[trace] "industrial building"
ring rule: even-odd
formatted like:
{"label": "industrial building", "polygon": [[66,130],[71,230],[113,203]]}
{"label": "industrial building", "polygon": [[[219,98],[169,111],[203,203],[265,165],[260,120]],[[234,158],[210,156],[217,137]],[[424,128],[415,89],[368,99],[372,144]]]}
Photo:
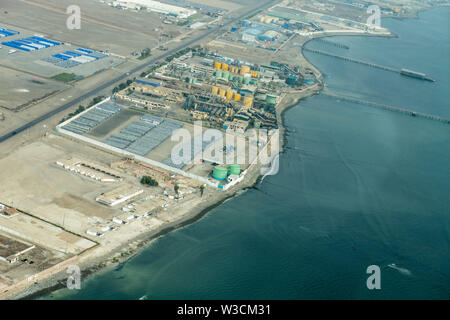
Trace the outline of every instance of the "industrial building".
{"label": "industrial building", "polygon": [[93,128],[97,126],[121,110],[121,107],[110,101],[106,101],[82,113],[77,117],[72,120],[63,126],[63,129],[79,134],[84,134],[90,132]]}
{"label": "industrial building", "polygon": [[80,175],[85,176],[94,180],[106,183],[116,182],[122,179],[120,174],[114,170],[98,164],[74,158],[70,160],[61,160],[56,162],[57,165],[69,171]]}
{"label": "industrial building", "polygon": [[149,11],[174,16],[178,18],[183,19],[187,18],[197,13],[197,10],[189,9],[152,0],[117,0],[119,1],[114,1],[110,4],[115,7],[119,6],[128,9],[138,9],[145,8]]}
{"label": "industrial building", "polygon": [[130,185],[124,185],[120,187],[113,190],[109,192],[104,193],[96,197],[96,201],[100,203],[104,204],[108,206],[115,206],[126,201],[131,199],[143,193],[143,189]]}
{"label": "industrial building", "polygon": [[2,42],[3,45],[10,47],[14,49],[17,49],[28,52],[35,51],[45,48],[61,45],[62,43],[41,37],[35,36],[31,37]]}
{"label": "industrial building", "polygon": [[17,262],[20,256],[29,251],[35,248],[35,245],[27,243],[17,240],[11,238],[0,234],[0,261],[8,263],[13,263]]}
{"label": "industrial building", "polygon": [[109,54],[97,51],[87,49],[83,48],[80,48],[69,51],[66,51],[61,53],[55,54],[50,57],[44,58],[42,60],[53,64],[56,66],[66,68],[70,68],[78,66],[78,65],[96,61],[104,58],[109,56]]}
{"label": "industrial building", "polygon": [[8,218],[8,219],[13,217],[17,215],[19,212],[18,210],[12,207],[10,207],[0,203],[0,216],[4,218]]}
{"label": "industrial building", "polygon": [[11,30],[13,29],[1,28],[0,26],[0,38],[3,38],[16,35],[21,33],[19,31]]}

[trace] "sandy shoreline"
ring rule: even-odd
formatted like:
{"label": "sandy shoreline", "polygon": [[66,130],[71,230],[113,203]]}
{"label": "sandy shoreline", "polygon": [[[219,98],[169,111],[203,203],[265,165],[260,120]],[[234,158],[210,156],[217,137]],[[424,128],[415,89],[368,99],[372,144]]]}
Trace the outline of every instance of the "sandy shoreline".
{"label": "sandy shoreline", "polygon": [[[181,218],[175,221],[167,223],[156,229],[139,235],[119,245],[109,252],[104,252],[99,255],[95,255],[95,250],[101,251],[101,247],[88,252],[88,256],[84,257],[83,262],[78,264],[82,271],[82,281],[89,277],[115,268],[141,252],[153,242],[160,237],[168,233],[182,228],[196,222],[206,216],[210,211],[223,203],[227,200],[239,195],[255,186],[261,178],[260,174],[261,164],[255,164],[246,175],[244,180],[237,186],[227,191],[210,193],[207,198],[205,195],[200,204],[192,209],[187,208]],[[65,288],[68,275],[64,269],[47,279],[42,279],[37,283],[32,284],[24,290],[7,297],[7,299],[37,299],[56,291]],[[285,111],[298,104],[299,100],[316,93],[319,84],[301,91],[286,95],[280,103],[276,113],[280,120],[280,152],[282,152],[285,139],[285,129],[283,125],[283,116]]]}
{"label": "sandy shoreline", "polygon": [[[88,252],[79,265],[82,271],[82,281],[86,280],[86,278],[115,268],[141,252],[153,242],[160,237],[172,231],[180,229],[193,223],[205,217],[210,211],[223,203],[227,200],[239,195],[258,184],[261,177],[259,171],[261,166],[258,164],[253,166],[239,185],[227,191],[210,193],[208,196],[203,198],[199,205],[192,209],[187,208],[181,218],[175,221],[167,223],[156,229],[139,235],[124,242],[107,252],[98,253],[103,248],[96,248]],[[302,56],[316,73],[319,82],[315,85],[300,91],[289,93],[284,97],[277,108],[277,116],[279,120],[280,138],[280,153],[282,153],[286,138],[286,129],[284,126],[284,115],[286,111],[298,104],[300,100],[315,94],[319,94],[323,87],[323,75],[303,54],[303,46],[310,41],[316,38],[315,37],[303,43],[302,50]],[[26,289],[18,293],[9,295],[6,299],[37,299],[56,291],[66,287],[67,274],[65,269],[47,279],[42,279],[38,284],[33,284]],[[371,36],[396,37],[396,35],[350,34],[346,36]],[[326,37],[333,36],[331,33],[320,37]],[[401,17],[402,19],[412,17]]]}
{"label": "sandy shoreline", "polygon": [[[76,264],[80,267],[82,274],[82,281],[97,274],[113,269],[140,253],[144,249],[160,237],[170,232],[187,226],[199,220],[205,216],[213,209],[220,205],[225,201],[239,195],[258,184],[261,177],[260,173],[255,171],[260,171],[261,165],[256,163],[251,169],[240,184],[227,191],[220,192],[216,192],[208,199],[203,199],[199,206],[192,209],[188,209],[181,219],[165,224],[155,230],[141,234],[119,245],[113,249],[96,256],[94,250],[102,251],[100,246],[89,253],[93,257],[84,257],[84,262]],[[319,82],[312,86],[298,91],[294,91],[285,95],[278,105],[276,113],[279,120],[280,140],[280,153],[282,153],[286,137],[286,129],[284,126],[284,115],[286,111],[298,104],[300,100],[315,94],[319,94],[323,87],[322,81],[323,77],[322,73],[310,62],[305,58],[312,70],[314,70]],[[16,294],[11,295],[6,299],[37,299],[56,291],[65,288],[68,275],[63,268],[61,271],[46,279],[41,279],[41,281],[32,285]]]}

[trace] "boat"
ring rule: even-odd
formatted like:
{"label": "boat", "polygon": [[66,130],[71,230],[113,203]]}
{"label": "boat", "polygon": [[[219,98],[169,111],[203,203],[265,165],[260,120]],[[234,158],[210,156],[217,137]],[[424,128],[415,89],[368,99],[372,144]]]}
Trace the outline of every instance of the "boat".
{"label": "boat", "polygon": [[432,81],[434,82],[435,80],[430,78],[426,76],[426,74],[413,71],[406,69],[401,69],[401,72],[400,72],[402,75],[415,78],[428,81]]}

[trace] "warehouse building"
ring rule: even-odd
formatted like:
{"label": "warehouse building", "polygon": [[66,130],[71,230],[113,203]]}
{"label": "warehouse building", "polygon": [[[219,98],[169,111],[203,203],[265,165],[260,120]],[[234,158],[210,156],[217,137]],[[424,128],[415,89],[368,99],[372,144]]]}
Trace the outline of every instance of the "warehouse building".
{"label": "warehouse building", "polygon": [[197,10],[189,9],[173,5],[162,3],[158,1],[148,0],[121,0],[113,2],[113,6],[120,6],[131,9],[136,9],[140,7],[145,8],[149,11],[160,13],[167,15],[171,15],[183,19],[187,18],[197,13]]}
{"label": "warehouse building", "polygon": [[108,192],[104,193],[96,197],[96,201],[103,204],[110,206],[114,206],[120,203],[122,203],[139,195],[143,193],[143,189],[138,188],[130,185],[125,185]]}

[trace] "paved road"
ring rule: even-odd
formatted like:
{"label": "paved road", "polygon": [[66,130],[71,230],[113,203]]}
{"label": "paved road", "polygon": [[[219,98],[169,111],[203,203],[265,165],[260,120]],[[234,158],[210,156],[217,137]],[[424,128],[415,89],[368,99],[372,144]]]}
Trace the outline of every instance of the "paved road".
{"label": "paved road", "polygon": [[201,41],[215,32],[264,8],[278,2],[278,0],[270,0],[249,11],[248,11],[229,21],[222,26],[219,26],[208,31],[199,36],[172,49],[157,57],[152,58],[145,63],[140,65],[121,75],[107,82],[100,85],[80,96],[50,111],[27,123],[0,137],[0,143],[5,141],[10,138],[45,120],[83,101],[108,87],[112,86],[116,83],[120,82],[134,74],[145,69],[150,65],[175,53],[178,51],[190,46],[195,43]]}

